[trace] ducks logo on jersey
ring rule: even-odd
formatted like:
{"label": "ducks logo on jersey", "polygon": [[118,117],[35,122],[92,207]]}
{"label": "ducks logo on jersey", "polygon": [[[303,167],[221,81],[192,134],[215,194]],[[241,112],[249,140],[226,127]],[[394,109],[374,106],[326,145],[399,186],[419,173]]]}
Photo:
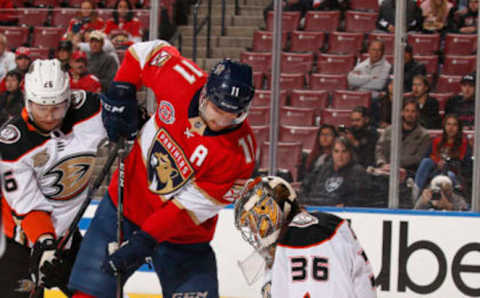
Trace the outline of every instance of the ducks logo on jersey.
{"label": "ducks logo on jersey", "polygon": [[152,145],[148,156],[148,171],[149,187],[152,192],[162,195],[168,194],[174,192],[186,183],[193,174],[193,169],[185,155],[179,146],[178,146],[164,129],[160,129],[157,134],[155,142]]}
{"label": "ducks logo on jersey", "polygon": [[48,199],[57,200],[67,200],[80,194],[88,185],[90,177],[93,173],[95,161],[95,154],[81,154],[68,156],[54,164],[40,179],[41,182],[44,186],[45,193],[44,194]]}

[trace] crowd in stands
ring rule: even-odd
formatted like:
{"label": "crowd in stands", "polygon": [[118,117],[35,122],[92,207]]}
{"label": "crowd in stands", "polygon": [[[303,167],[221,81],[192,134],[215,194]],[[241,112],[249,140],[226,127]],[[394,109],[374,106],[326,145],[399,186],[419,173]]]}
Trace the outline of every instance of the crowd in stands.
{"label": "crowd in stands", "polygon": [[[277,163],[280,173],[291,180],[309,204],[340,206],[386,207],[388,199],[388,177],[390,173],[390,155],[393,90],[393,45],[395,29],[396,0],[368,1],[287,0],[283,2],[281,70],[280,79],[281,93],[279,123],[279,143],[277,149]],[[456,1],[438,0],[410,1],[406,2],[408,41],[405,45],[403,99],[401,115],[401,149],[399,153],[400,173],[400,208],[461,210],[468,210],[470,205],[475,91],[476,34],[478,11],[478,0]],[[272,57],[273,2],[264,9],[265,25],[254,33],[252,46],[242,53],[241,60],[253,67],[255,74],[256,96],[249,118],[261,148],[258,158],[259,172],[269,167],[265,142],[268,138],[270,88],[271,80],[270,66]],[[300,148],[293,146],[296,142]]]}

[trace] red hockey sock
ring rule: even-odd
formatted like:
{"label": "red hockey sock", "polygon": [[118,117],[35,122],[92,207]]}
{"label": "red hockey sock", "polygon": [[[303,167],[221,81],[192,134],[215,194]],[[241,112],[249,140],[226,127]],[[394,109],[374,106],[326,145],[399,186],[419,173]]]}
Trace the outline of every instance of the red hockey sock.
{"label": "red hockey sock", "polygon": [[76,291],[72,297],[73,298],[95,298],[95,296],[91,295],[85,293],[80,291]]}

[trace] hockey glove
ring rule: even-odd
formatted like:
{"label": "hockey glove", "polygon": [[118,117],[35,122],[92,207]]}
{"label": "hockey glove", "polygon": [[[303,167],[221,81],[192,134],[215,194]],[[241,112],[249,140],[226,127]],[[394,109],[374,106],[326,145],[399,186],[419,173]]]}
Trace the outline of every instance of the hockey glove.
{"label": "hockey glove", "polygon": [[123,274],[133,269],[135,269],[145,263],[147,257],[151,256],[157,243],[155,239],[147,233],[141,230],[139,230],[134,232],[131,238],[125,242],[112,254],[108,255],[102,266],[103,271],[115,276]]}
{"label": "hockey glove", "polygon": [[136,89],[134,85],[122,82],[113,82],[105,95],[101,94],[102,106],[102,120],[110,141],[117,142],[120,137],[124,137],[128,140],[134,140],[137,132],[137,110]]}
{"label": "hockey glove", "polygon": [[32,252],[30,266],[30,273],[32,280],[35,284],[36,287],[43,286],[44,284],[44,275],[40,269],[46,262],[51,262],[55,257],[56,243],[52,235],[46,234],[48,235],[43,235],[38,239],[34,245]]}

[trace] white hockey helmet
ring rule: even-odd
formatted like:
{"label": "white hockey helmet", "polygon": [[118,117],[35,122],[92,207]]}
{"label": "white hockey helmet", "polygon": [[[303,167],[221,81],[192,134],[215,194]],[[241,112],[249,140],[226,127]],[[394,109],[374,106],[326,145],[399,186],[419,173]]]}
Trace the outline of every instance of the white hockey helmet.
{"label": "white hockey helmet", "polygon": [[25,76],[25,100],[27,109],[29,112],[29,101],[41,105],[55,105],[67,101],[67,105],[69,106],[71,98],[70,82],[68,73],[63,70],[60,61],[56,59],[46,60],[36,59],[31,65]]}
{"label": "white hockey helmet", "polygon": [[249,180],[242,191],[240,197],[235,204],[235,225],[240,231],[244,239],[258,252],[266,258],[270,258],[269,248],[276,243],[280,234],[280,230],[286,222],[290,220],[292,216],[296,214],[298,208],[296,192],[289,183],[280,177],[272,176],[265,176]]}

